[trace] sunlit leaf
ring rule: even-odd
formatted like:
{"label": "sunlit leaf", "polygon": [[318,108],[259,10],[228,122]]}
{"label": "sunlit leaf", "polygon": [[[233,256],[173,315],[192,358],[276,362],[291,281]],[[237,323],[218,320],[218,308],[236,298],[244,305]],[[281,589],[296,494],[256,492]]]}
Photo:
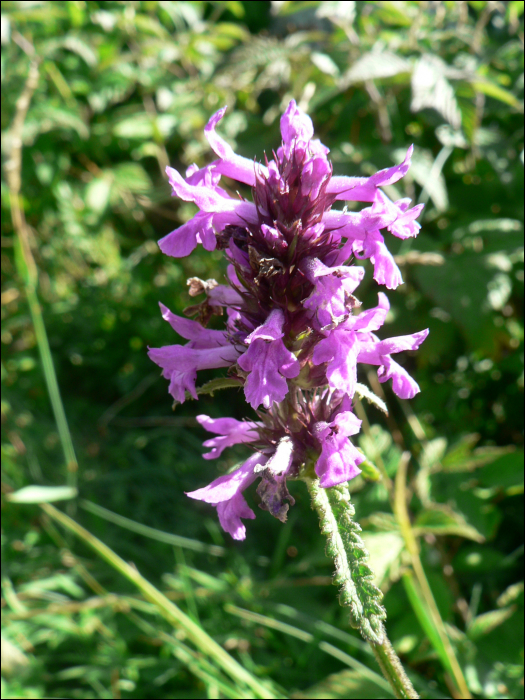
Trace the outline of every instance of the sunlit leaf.
{"label": "sunlit leaf", "polygon": [[108,203],[111,189],[111,181],[107,178],[102,177],[100,178],[94,178],[88,185],[86,189],[86,205],[99,214],[105,209]]}
{"label": "sunlit leaf", "polygon": [[388,52],[378,52],[365,53],[358,59],[342,77],[341,82],[344,88],[352,84],[369,80],[387,78],[395,76],[402,73],[410,73],[412,70],[412,64],[398,55]]}
{"label": "sunlit leaf", "polygon": [[77,489],[69,486],[62,486],[52,487],[36,485],[28,486],[6,495],[7,500],[16,503],[40,503],[53,502],[61,500],[68,500],[76,497],[77,493]]}
{"label": "sunlit leaf", "polygon": [[474,82],[473,87],[480,92],[499,101],[509,105],[523,112],[523,105],[512,93],[499,85],[488,81],[481,81],[479,82]]}
{"label": "sunlit leaf", "polygon": [[[447,209],[449,205],[448,193],[445,179],[441,168],[435,168],[436,161],[431,151],[424,149],[416,148],[412,157],[412,163],[410,171],[411,175],[428,193],[434,205],[439,211],[443,211]],[[395,149],[393,156],[397,163],[404,159],[405,152],[401,149]]]}
{"label": "sunlit leaf", "polygon": [[469,639],[475,640],[495,630],[504,622],[512,616],[517,611],[517,606],[512,606],[488,612],[477,616],[468,627],[467,632]]}
{"label": "sunlit leaf", "polygon": [[[292,697],[295,698],[327,699],[346,698],[386,698],[385,689],[379,688],[376,684],[365,678],[357,671],[347,669],[331,675],[324,680],[309,689],[295,693]],[[388,697],[393,697],[393,692],[392,695],[388,694]]]}
{"label": "sunlit leaf", "polygon": [[414,529],[421,534],[430,533],[438,535],[457,535],[479,542],[483,542],[485,538],[473,526],[469,525],[463,516],[447,506],[435,504],[434,506],[420,512],[417,517],[414,523]]}
{"label": "sunlit leaf", "polygon": [[461,122],[461,114],[459,110],[452,86],[445,77],[445,67],[440,58],[425,53],[417,62],[412,75],[412,94],[411,111],[416,112],[426,108],[432,108],[441,114],[446,121],[455,129],[459,129]]}

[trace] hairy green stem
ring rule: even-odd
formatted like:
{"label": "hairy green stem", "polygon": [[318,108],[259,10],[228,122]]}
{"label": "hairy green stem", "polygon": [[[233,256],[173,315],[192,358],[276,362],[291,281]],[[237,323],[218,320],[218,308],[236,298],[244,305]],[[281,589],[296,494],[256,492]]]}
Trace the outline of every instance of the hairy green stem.
{"label": "hairy green stem", "polygon": [[353,519],[355,511],[351,503],[347,484],[325,489],[320,487],[318,478],[303,477],[312,498],[312,505],[318,514],[322,531],[327,537],[327,555],[334,559],[335,567],[334,583],[340,586],[339,599],[341,605],[349,608],[351,625],[359,630],[366,641],[370,643],[375,656],[384,675],[398,698],[415,698],[419,697],[414,689],[386,635],[383,623],[387,613],[381,604],[382,592],[373,582],[373,573],[367,563],[369,556],[360,534],[361,528]]}
{"label": "hairy green stem", "polygon": [[384,640],[381,645],[371,644],[373,652],[383,674],[390,684],[397,698],[417,698],[419,697],[404,670],[399,658],[385,634]]}

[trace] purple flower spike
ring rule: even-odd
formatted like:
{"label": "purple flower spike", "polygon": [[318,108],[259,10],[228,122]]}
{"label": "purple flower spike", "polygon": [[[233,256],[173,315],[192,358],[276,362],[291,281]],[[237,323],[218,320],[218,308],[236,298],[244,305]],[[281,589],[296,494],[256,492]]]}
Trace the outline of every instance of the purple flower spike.
{"label": "purple flower spike", "polygon": [[273,402],[281,402],[288,392],[288,385],[284,378],[292,378],[298,376],[300,369],[299,363],[293,354],[285,346],[281,339],[283,335],[282,328],[284,320],[284,313],[279,309],[275,309],[271,313],[266,322],[247,337],[246,342],[250,344],[248,351],[238,359],[238,365],[249,374],[246,380],[245,393],[247,401],[255,409],[261,404],[268,410]]}
{"label": "purple flower spike", "polygon": [[[196,376],[200,369],[225,368],[235,384],[243,387],[246,400],[261,418],[258,422],[198,415],[200,424],[215,435],[204,442],[206,459],[218,458],[226,447],[244,443],[253,455],[238,469],[187,495],[216,506],[221,526],[235,539],[245,539],[246,530],[242,520],[255,518],[242,493],[258,478],[259,507],[284,522],[294,500],[288,489],[289,480],[311,475],[312,459],[320,486],[326,489],[356,477],[364,457],[349,439],[360,431],[360,422],[351,410],[360,364],[376,365],[380,383],[392,380],[393,391],[402,398],[413,398],[420,388],[391,355],[419,347],[429,331],[382,340],[374,334],[381,331],[390,307],[387,297],[380,291],[377,307],[362,310],[354,294],[366,271],[353,259],[370,259],[375,282],[392,290],[402,283],[401,274],[384,240],[385,231],[403,240],[418,235],[422,204],[411,208],[409,199],[390,200],[381,188],[397,182],[408,172],[413,148],[409,148],[403,162],[367,177],[334,177],[328,148],[315,138],[313,122],[292,99],[281,118],[281,146],[266,150],[274,156],[262,165],[237,154],[218,131],[227,108],[219,109],[209,120],[204,132],[216,159],[205,167],[189,166],[185,177],[169,166],[166,171],[175,196],[198,205],[196,216],[160,240],[161,251],[173,257],[185,257],[200,244],[207,250],[223,250],[229,267],[224,281],[188,279],[190,296],[202,298],[184,311],[195,319],[178,317],[161,304],[162,316],[188,343],[149,349],[149,355],[169,381],[169,393],[181,403],[188,393],[197,399]],[[220,186],[223,175],[252,188],[252,200],[228,195],[237,188]],[[355,212],[332,208],[336,200],[370,203]],[[221,331],[215,323],[223,316]]]}

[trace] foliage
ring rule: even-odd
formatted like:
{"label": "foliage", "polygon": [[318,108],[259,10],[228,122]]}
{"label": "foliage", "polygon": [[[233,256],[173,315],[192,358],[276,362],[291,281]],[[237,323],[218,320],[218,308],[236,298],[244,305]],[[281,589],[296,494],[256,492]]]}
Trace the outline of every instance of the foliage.
{"label": "foliage", "polygon": [[[171,204],[163,169],[168,162],[178,168],[212,160],[201,130],[211,114],[224,104],[230,105],[220,131],[240,153],[260,159],[277,138],[279,114],[292,96],[312,116],[320,139],[330,147],[336,174],[368,174],[399,160],[399,150],[415,142],[414,164],[399,190],[391,185],[389,195],[427,202],[418,239],[398,243],[405,283],[392,298],[389,335],[400,335],[430,325],[430,337],[410,362],[423,391],[407,408],[387,393],[388,417],[364,402],[358,406],[366,428],[359,445],[368,457],[363,476],[351,483],[351,495],[387,613],[389,634],[419,692],[426,697],[460,696],[452,662],[457,660],[471,695],[489,698],[523,698],[522,457],[523,326],[522,322],[523,4],[518,2],[136,2],[31,2],[2,3],[2,133],[7,165],[16,145],[11,128],[34,51],[40,76],[22,129],[22,201],[39,278],[36,296],[14,231],[9,187],[2,187],[3,491],[8,494],[32,485],[5,503],[3,553],[3,697],[329,697],[384,697],[389,691],[330,586],[331,569],[306,491],[296,485],[296,505],[286,526],[260,517],[251,525],[250,540],[240,546],[224,539],[208,506],[188,503],[184,493],[207,483],[214,467],[203,462],[195,412],[243,417],[245,404],[231,387],[171,411],[165,385],[145,356],[146,347],[172,342],[157,311],[158,299],[180,314],[189,303],[185,279],[191,276],[220,279],[224,272],[215,252],[175,261],[159,255],[156,240],[193,215],[189,205]],[[65,422],[56,425],[48,392],[50,366],[43,373],[39,358],[46,331],[78,463],[63,457]],[[80,498],[65,502],[70,524],[58,525],[57,511],[35,505],[79,492]],[[217,465],[225,471],[243,454],[240,448]],[[190,638],[180,621],[189,619],[203,635]],[[370,283],[363,304],[374,305],[377,289]],[[381,393],[372,373],[359,379]],[[179,606],[179,623],[165,600]],[[103,557],[104,545],[120,555]],[[35,323],[40,306],[44,325]]]}

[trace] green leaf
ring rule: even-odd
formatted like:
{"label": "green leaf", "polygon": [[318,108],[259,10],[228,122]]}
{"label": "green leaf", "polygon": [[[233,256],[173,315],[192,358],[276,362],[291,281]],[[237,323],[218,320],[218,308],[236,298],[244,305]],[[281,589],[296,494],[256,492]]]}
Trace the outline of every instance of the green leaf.
{"label": "green leaf", "polygon": [[371,462],[367,458],[358,466],[361,470],[363,478],[370,481],[376,482],[381,481],[382,478],[381,473],[377,467]]}
{"label": "green leaf", "polygon": [[55,51],[60,48],[64,48],[79,55],[89,67],[95,66],[97,62],[97,56],[90,46],[83,40],[76,36],[69,35],[65,37],[46,42],[42,48],[42,54],[49,58],[50,58]]}
{"label": "green leaf", "polygon": [[363,532],[362,535],[366,548],[370,556],[369,564],[374,574],[374,583],[381,588],[385,581],[389,581],[392,577],[397,578],[400,565],[400,556],[404,549],[404,542],[400,532],[382,532],[378,533],[368,532]]}
{"label": "green leaf", "polygon": [[[448,209],[449,203],[446,182],[442,172],[432,172],[435,161],[434,157],[431,151],[424,149],[416,148],[412,156],[412,162],[410,170],[411,175],[421,187],[425,188],[438,211],[444,211]],[[406,152],[404,149],[395,149],[393,156],[396,162],[401,162],[405,156]],[[423,273],[426,274],[426,268]]]}
{"label": "green leaf", "polygon": [[[344,670],[340,672],[330,675],[319,683],[303,691],[294,693],[293,698],[329,699],[344,698],[385,698],[386,689],[381,688],[375,683],[363,677],[362,673],[352,670]],[[394,697],[393,691],[387,697]]]}
{"label": "green leaf", "polygon": [[447,446],[447,440],[444,438],[437,438],[426,443],[423,448],[423,452],[421,456],[421,464],[426,469],[430,469],[440,462],[445,453]]}
{"label": "green leaf", "polygon": [[441,465],[444,471],[461,471],[461,467],[471,454],[472,449],[480,439],[480,435],[476,433],[472,433],[461,438],[452,446],[441,460]]}
{"label": "green leaf", "polygon": [[414,524],[414,529],[418,535],[429,533],[437,535],[458,535],[481,543],[486,539],[473,526],[469,525],[463,516],[447,506],[435,504],[419,513]]}
{"label": "green leaf", "polygon": [[25,593],[37,594],[42,591],[57,591],[62,590],[70,596],[79,599],[84,597],[84,590],[68,575],[61,573],[56,573],[54,575],[25,583],[20,585],[19,590]]}
{"label": "green leaf", "polygon": [[384,52],[374,51],[362,55],[350,68],[344,75],[341,80],[341,86],[345,89],[352,84],[374,79],[388,78],[403,73],[411,73],[413,64],[396,54],[389,52]]}
{"label": "green leaf", "polygon": [[81,139],[86,139],[90,136],[88,128],[81,117],[76,110],[53,106],[47,100],[45,105],[39,106],[32,108],[24,125],[23,134],[24,143],[31,144],[38,134],[44,133],[58,129],[72,130],[76,132]]}
{"label": "green leaf", "polygon": [[321,52],[313,52],[311,55],[311,60],[314,65],[323,73],[327,75],[334,76],[339,76],[339,69],[336,63],[331,59],[329,55]]}
{"label": "green leaf", "polygon": [[334,560],[335,568],[334,584],[340,586],[339,601],[341,605],[348,608],[350,613],[350,624],[359,629],[364,639],[373,643],[382,644],[384,637],[384,629],[382,621],[386,618],[386,612],[381,603],[383,595],[380,589],[373,583],[374,575],[367,563],[369,555],[360,534],[362,529],[353,519],[356,511],[351,503],[347,485],[343,484],[328,488],[320,488],[318,479],[307,479],[306,481],[312,500],[312,504],[318,514],[322,532],[327,538],[326,554]]}
{"label": "green leaf", "polygon": [[[515,448],[513,446],[499,447],[492,446],[482,447],[470,452],[460,444],[457,445],[457,453],[455,449],[448,453],[443,459],[441,463],[444,472],[461,472],[472,471],[486,464],[490,464],[500,457],[513,452]],[[464,440],[472,439],[472,444],[480,438],[476,435],[468,436]]]}
{"label": "green leaf", "polygon": [[115,181],[115,185],[135,193],[141,193],[146,192],[151,189],[152,185],[150,178],[142,166],[136,163],[129,162],[120,164],[113,169]]}
{"label": "green leaf", "polygon": [[68,500],[76,497],[78,492],[77,489],[69,486],[63,486],[51,487],[36,485],[30,485],[6,495],[6,500],[16,503],[48,503],[61,500]]}
{"label": "green leaf", "polygon": [[109,199],[111,188],[111,183],[109,179],[105,177],[94,178],[86,187],[85,198],[86,205],[96,213],[101,214],[106,209]]}
{"label": "green leaf", "polygon": [[[241,380],[231,377],[222,377],[211,380],[197,389],[197,395],[204,395],[209,394],[213,396],[215,391],[227,388],[241,388],[243,384]],[[193,399],[194,397],[189,392],[185,392],[185,400]],[[173,408],[177,405],[178,401],[174,401]]]}
{"label": "green leaf", "polygon": [[500,86],[492,82],[486,81],[481,81],[477,82],[473,82],[472,85],[476,90],[486,95],[511,106],[520,111],[523,111],[523,106],[519,100],[511,92]]}
{"label": "green leaf", "polygon": [[427,108],[435,109],[454,129],[459,129],[461,125],[461,115],[453,89],[451,85],[446,78],[447,66],[439,57],[429,54],[425,54],[416,63],[412,76],[412,93],[411,112],[417,112]]}
{"label": "green leaf", "polygon": [[133,22],[134,24],[139,31],[143,33],[161,38],[166,38],[169,36],[167,31],[160,23],[157,19],[149,15],[139,13],[134,15]]}
{"label": "green leaf", "polygon": [[478,473],[479,480],[482,485],[488,487],[498,487],[504,489],[518,489],[517,493],[522,492],[524,483],[524,475],[523,471],[524,457],[523,451],[518,450],[504,455],[484,466]]}
{"label": "green leaf", "polygon": [[432,615],[429,610],[428,605],[412,573],[406,572],[402,577],[403,582],[408,598],[416,616],[425,633],[438,655],[443,666],[452,676],[453,670],[450,663],[449,656],[443,642]]}
{"label": "green leaf", "polygon": [[522,607],[523,605],[524,581],[519,582],[511,585],[498,597],[497,602],[498,607],[505,607],[521,599],[520,604]]}
{"label": "green leaf", "polygon": [[462,548],[453,560],[453,567],[458,572],[467,572],[478,575],[485,572],[494,571],[501,569],[505,556],[502,553],[485,545],[481,546],[473,546],[466,548]]}
{"label": "green leaf", "polygon": [[477,616],[468,627],[467,632],[468,637],[473,641],[493,631],[514,614],[518,607],[514,605],[505,608],[488,612]]}
{"label": "green leaf", "polygon": [[162,114],[154,118],[147,114],[143,113],[139,113],[131,117],[124,118],[114,125],[113,132],[116,136],[123,138],[138,139],[154,139],[156,128],[164,138],[169,137],[174,130],[178,123],[178,119],[173,114]]}

